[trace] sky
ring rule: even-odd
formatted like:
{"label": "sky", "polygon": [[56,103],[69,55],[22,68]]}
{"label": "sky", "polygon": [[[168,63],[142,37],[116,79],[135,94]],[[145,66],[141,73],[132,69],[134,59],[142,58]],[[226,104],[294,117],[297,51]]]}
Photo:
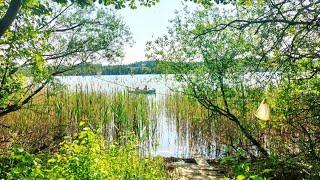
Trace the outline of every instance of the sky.
{"label": "sky", "polygon": [[[174,14],[175,10],[182,10],[183,6],[182,2],[178,0],[160,0],[160,2],[154,6],[149,8],[145,7],[139,7],[133,10],[128,8],[120,10],[120,16],[122,16],[124,21],[129,27],[132,33],[135,44],[131,47],[126,47],[125,52],[126,54],[122,63],[126,64],[138,61],[147,60],[145,56],[145,46],[146,42],[156,38],[166,33],[169,25],[169,20],[174,18]],[[197,5],[188,3],[188,6],[195,6]]]}

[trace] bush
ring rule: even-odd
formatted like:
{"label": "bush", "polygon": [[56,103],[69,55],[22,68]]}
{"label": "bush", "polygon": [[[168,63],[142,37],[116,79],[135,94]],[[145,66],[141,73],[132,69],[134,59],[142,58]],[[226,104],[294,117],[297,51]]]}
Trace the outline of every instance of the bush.
{"label": "bush", "polygon": [[111,144],[106,148],[106,141],[96,133],[86,127],[78,134],[74,136],[77,138],[66,137],[59,151],[53,155],[48,154],[36,155],[28,153],[21,148],[15,148],[9,157],[3,158],[0,162],[0,178],[9,179],[168,179],[162,160],[157,158],[140,158],[139,153],[137,148],[138,142],[131,134],[125,136],[120,140]]}
{"label": "bush", "polygon": [[[245,179],[261,180],[276,179],[319,179],[318,170],[318,166],[309,164],[304,161],[303,157],[295,156],[297,157],[289,157],[281,158],[277,156],[271,154],[268,158],[248,159],[245,152],[241,150],[235,154],[231,156],[220,159],[220,164],[223,165],[228,172],[228,177],[234,177],[238,180]],[[311,172],[315,170],[317,172]]]}

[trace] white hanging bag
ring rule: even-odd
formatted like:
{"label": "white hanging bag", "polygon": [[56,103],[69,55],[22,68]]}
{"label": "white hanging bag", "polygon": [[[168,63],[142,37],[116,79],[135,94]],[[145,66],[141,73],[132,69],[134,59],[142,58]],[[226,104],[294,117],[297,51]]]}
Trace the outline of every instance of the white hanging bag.
{"label": "white hanging bag", "polygon": [[264,121],[270,120],[270,109],[268,104],[266,100],[267,99],[263,99],[263,100],[257,110],[255,114],[256,117],[262,120],[266,120]]}

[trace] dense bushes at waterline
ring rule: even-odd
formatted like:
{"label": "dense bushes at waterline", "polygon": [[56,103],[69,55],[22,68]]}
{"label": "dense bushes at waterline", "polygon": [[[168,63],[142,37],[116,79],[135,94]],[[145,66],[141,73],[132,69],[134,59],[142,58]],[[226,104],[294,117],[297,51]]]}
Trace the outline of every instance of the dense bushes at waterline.
{"label": "dense bushes at waterline", "polygon": [[164,168],[163,162],[157,158],[140,158],[138,149],[137,148],[138,142],[134,135],[129,133],[125,134],[117,141],[112,142],[108,147],[105,146],[106,142],[98,133],[93,131],[88,127],[84,127],[82,131],[72,137],[65,137],[65,140],[61,143],[59,151],[52,154],[31,154],[27,152],[22,148],[14,148],[9,156],[1,157],[0,166],[0,178],[9,179],[166,179],[168,178]]}

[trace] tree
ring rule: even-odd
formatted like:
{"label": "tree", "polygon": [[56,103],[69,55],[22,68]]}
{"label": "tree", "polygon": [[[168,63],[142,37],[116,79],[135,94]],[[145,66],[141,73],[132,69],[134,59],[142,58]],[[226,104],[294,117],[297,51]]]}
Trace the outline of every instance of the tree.
{"label": "tree", "polygon": [[214,26],[203,29],[202,32],[197,32],[195,36],[199,37],[210,32],[219,32],[229,29],[241,32],[248,31],[253,31],[259,39],[259,43],[257,46],[257,61],[262,62],[272,56],[277,56],[280,63],[285,66],[290,70],[293,64],[299,64],[302,62],[309,65],[304,67],[308,74],[296,74],[296,76],[291,78],[304,79],[310,79],[316,76],[320,71],[319,63],[320,53],[319,44],[320,46],[320,19],[319,21],[320,4],[320,0],[313,0],[309,1],[297,0],[245,0],[236,2],[235,13],[238,14],[228,21],[223,23],[219,23]]}
{"label": "tree", "polygon": [[[218,33],[212,32],[198,37],[194,35],[202,30],[231,18],[219,11],[218,8],[213,8],[200,11],[193,14],[187,11],[181,16],[178,15],[173,21],[173,26],[168,30],[169,34],[162,38],[157,39],[154,43],[149,42],[148,47],[151,57],[160,60],[167,60],[175,70],[175,76],[178,81],[182,81],[184,85],[184,93],[195,98],[198,102],[211,111],[213,117],[218,117],[218,119],[226,119],[236,124],[237,126],[244,135],[264,156],[268,156],[268,152],[255,137],[250,129],[253,125],[248,125],[248,113],[241,110],[248,108],[246,101],[249,93],[257,90],[256,86],[263,85],[263,81],[259,84],[245,83],[243,82],[248,71],[253,65],[249,63],[252,59],[252,55],[242,55],[247,51],[255,49],[254,40],[249,37],[249,34],[235,32],[226,30]],[[190,62],[198,62],[199,66],[190,66]],[[242,103],[237,101],[242,99]],[[253,154],[248,149],[248,153]],[[254,77],[258,80],[260,77]]]}
{"label": "tree", "polygon": [[306,1],[300,0],[248,0],[235,2],[235,16],[228,21],[204,28],[194,34],[197,38],[211,32],[235,31],[241,33],[255,32],[249,36],[254,37],[257,41],[254,52],[251,50],[247,52],[255,56],[250,62],[256,64],[255,71],[263,70],[275,74],[280,80],[274,93],[274,102],[277,115],[282,116],[282,122],[286,124],[287,133],[291,136],[286,136],[282,135],[282,139],[288,142],[289,146],[294,146],[297,150],[289,149],[291,156],[299,156],[299,152],[302,151],[304,156],[302,159],[309,161],[314,165],[319,163],[320,157],[320,143],[318,134],[320,125],[319,120],[320,115],[319,106],[320,99],[319,94],[320,80],[319,82],[320,62],[320,18],[320,0],[314,0]]}
{"label": "tree", "polygon": [[[127,45],[131,43],[131,36],[128,28],[116,14],[112,10],[105,7],[99,7],[95,5],[87,6],[82,8],[75,4],[61,5],[57,3],[50,2],[46,2],[42,4],[36,4],[31,9],[26,8],[22,9],[11,26],[1,38],[0,77],[0,117],[10,112],[17,110],[27,103],[49,83],[54,80],[54,76],[74,68],[87,62],[108,61],[115,61],[123,55],[123,46]],[[43,5],[47,8],[42,9]]]}
{"label": "tree", "polygon": [[[233,6],[229,6],[217,8],[213,7],[192,14],[186,10],[185,14],[176,17],[168,31],[168,35],[147,44],[151,57],[158,60],[174,62],[177,80],[184,82],[185,86],[185,93],[193,97],[211,111],[213,115],[217,114],[235,123],[241,131],[257,148],[263,155],[268,156],[268,151],[282,156],[284,151],[289,152],[290,156],[298,156],[301,151],[311,161],[319,159],[319,141],[317,133],[320,127],[317,120],[320,116],[317,110],[319,99],[319,31],[319,1],[248,1],[236,1]],[[273,123],[275,127],[272,136],[282,139],[283,146],[278,143],[279,148],[267,149],[259,142],[259,138],[265,133],[259,122],[252,116],[260,101],[266,97],[273,108]],[[190,67],[187,62],[199,62],[198,68]],[[268,86],[272,88],[269,93],[265,93]],[[282,133],[284,128],[291,137]]]}
{"label": "tree", "polygon": [[[279,167],[285,164],[289,167],[288,171],[294,173],[294,169],[300,172],[301,168],[308,173],[307,177],[314,178],[319,178],[320,143],[319,139],[320,125],[319,120],[320,112],[319,43],[319,21],[319,1],[268,1],[248,1],[243,4],[239,1],[230,6],[217,8],[213,7],[193,13],[186,11],[183,15],[179,15],[173,20],[167,35],[147,44],[150,57],[174,65],[176,79],[184,85],[184,93],[195,99],[211,112],[210,118],[222,127],[231,126],[228,122],[232,122],[240,131],[261,153],[264,157],[278,163]],[[241,147],[253,158],[252,150],[246,148],[240,135],[234,133],[229,128],[225,130],[218,129],[220,136],[225,133],[230,140],[222,142],[231,145],[236,152]],[[264,122],[255,118],[254,113],[259,104],[265,97],[272,110],[272,117],[270,121]],[[198,66],[191,67],[189,62],[197,62]],[[308,164],[309,169],[298,164]],[[277,172],[283,176],[282,172]]]}
{"label": "tree", "polygon": [[[113,61],[122,56],[122,47],[130,42],[130,35],[128,29],[120,19],[110,10],[105,7],[109,6],[113,6],[118,9],[128,6],[132,8],[136,8],[138,3],[143,6],[150,6],[155,4],[159,0],[137,0],[125,1],[121,0],[103,1],[99,1],[100,6],[97,6],[98,2],[94,1],[81,0],[71,1],[63,0],[49,1],[27,0],[10,0],[0,3],[0,36],[1,40],[0,73],[0,116],[16,110],[20,108],[27,103],[49,83],[53,81],[53,76],[74,68],[83,63],[97,59],[111,60]],[[26,78],[26,71],[29,71]]]}
{"label": "tree", "polygon": [[[21,10],[25,10],[27,9],[32,10],[33,14],[39,15],[51,10],[48,6],[42,4],[46,4],[38,0],[12,0],[9,2],[5,1],[1,6],[1,11],[2,17],[0,20],[0,39],[4,34],[10,27],[16,18],[19,13],[21,13]],[[137,5],[150,7],[154,5],[160,1],[160,0],[106,0],[101,1],[91,0],[54,0],[51,2],[56,2],[62,5],[67,5],[71,3],[76,4],[82,7],[89,6],[93,4],[98,3],[105,6],[113,6],[117,9],[124,8],[128,6],[131,8],[137,8]],[[209,6],[213,4],[211,0],[197,0],[199,1],[189,0],[207,6]],[[229,0],[213,0],[218,3],[226,2]]]}
{"label": "tree", "polygon": [[[30,10],[31,10],[33,15],[44,15],[46,11],[47,12],[51,10],[50,9],[47,5],[48,1],[46,2],[41,2],[37,0],[12,0],[9,2],[4,2],[1,6],[1,11],[3,15],[0,21],[0,39],[4,34],[10,27],[16,18],[19,13],[23,13],[23,11]],[[137,2],[138,2],[143,6],[149,6],[153,5],[160,0],[132,0],[128,1],[120,0],[108,0],[103,1],[98,2],[106,6],[108,6],[113,5],[116,9],[120,9],[129,6],[132,8],[136,8],[137,6]],[[51,2],[56,2],[62,5],[67,5],[71,3],[76,4],[82,7],[89,6],[96,3],[98,1],[80,0],[71,1],[65,0],[54,0]]]}

